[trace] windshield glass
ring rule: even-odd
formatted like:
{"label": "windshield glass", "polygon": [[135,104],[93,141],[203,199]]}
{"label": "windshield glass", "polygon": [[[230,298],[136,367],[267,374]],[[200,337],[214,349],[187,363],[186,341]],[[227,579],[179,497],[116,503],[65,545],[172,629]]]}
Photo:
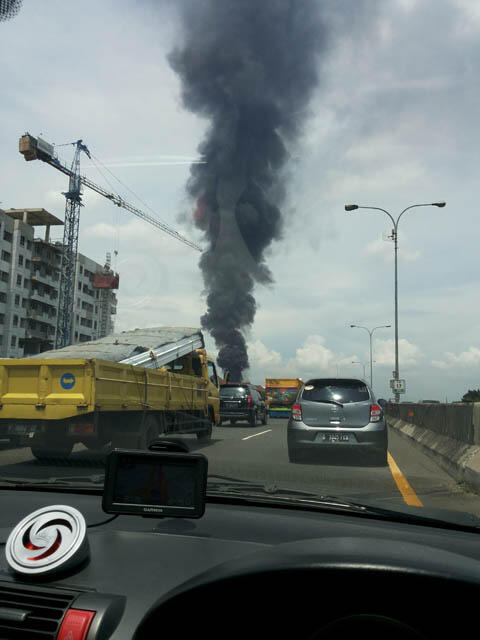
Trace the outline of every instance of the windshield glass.
{"label": "windshield glass", "polygon": [[480,5],[477,0],[149,0],[134,3],[123,0],[14,0],[0,3],[1,82],[0,173],[3,179],[0,207],[0,478],[12,489],[30,482],[102,491],[105,457],[114,447],[145,449],[154,438],[177,440],[208,459],[211,489],[238,483],[244,493],[275,488],[424,513],[454,522],[466,514],[480,515],[479,389],[477,156],[478,148]]}
{"label": "windshield glass", "polygon": [[331,401],[335,401],[340,403],[359,402],[368,401],[370,398],[368,390],[363,382],[356,380],[343,380],[339,381],[327,379],[325,380],[311,380],[306,383],[301,396],[302,399],[314,402]]}

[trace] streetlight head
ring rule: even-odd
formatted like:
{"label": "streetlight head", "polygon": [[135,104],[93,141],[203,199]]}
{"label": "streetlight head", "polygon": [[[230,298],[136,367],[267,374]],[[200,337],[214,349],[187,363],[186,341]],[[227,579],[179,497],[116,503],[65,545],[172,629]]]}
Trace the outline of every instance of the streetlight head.
{"label": "streetlight head", "polygon": [[358,209],[359,207],[358,205],[354,204],[347,204],[349,205],[345,205],[345,209],[347,212],[351,212]]}
{"label": "streetlight head", "polygon": [[442,208],[446,206],[446,202],[444,201],[438,201],[440,202],[436,202],[432,203],[432,206],[436,206],[440,208]]}

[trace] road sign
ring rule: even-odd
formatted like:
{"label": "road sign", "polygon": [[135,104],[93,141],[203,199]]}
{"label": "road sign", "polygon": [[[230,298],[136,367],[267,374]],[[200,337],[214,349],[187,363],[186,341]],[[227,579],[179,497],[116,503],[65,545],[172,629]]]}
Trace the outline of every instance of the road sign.
{"label": "road sign", "polygon": [[394,379],[390,380],[390,386],[395,393],[404,393],[406,392],[406,388],[405,379]]}

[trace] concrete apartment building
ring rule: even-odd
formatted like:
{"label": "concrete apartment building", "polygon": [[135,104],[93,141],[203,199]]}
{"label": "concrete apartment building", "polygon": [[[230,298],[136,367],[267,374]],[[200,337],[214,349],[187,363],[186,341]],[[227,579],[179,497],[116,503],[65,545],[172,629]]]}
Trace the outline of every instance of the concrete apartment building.
{"label": "concrete apartment building", "polygon": [[[62,247],[62,242],[50,242],[50,226],[61,226],[63,222],[44,209],[0,209],[0,357],[11,357],[16,358],[39,353],[54,347],[55,343]],[[72,335],[74,343],[88,341],[107,335],[114,330],[113,317],[116,313],[116,296],[114,291],[118,286],[118,276],[112,272],[108,265],[101,265],[82,254],[78,254],[75,283],[74,314]],[[35,227],[44,227],[43,238],[35,237]]]}

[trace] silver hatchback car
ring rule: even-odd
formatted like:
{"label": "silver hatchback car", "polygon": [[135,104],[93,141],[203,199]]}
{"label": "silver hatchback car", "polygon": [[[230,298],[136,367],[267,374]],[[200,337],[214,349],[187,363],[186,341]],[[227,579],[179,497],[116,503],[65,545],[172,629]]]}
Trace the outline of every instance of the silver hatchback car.
{"label": "silver hatchback car", "polygon": [[387,427],[383,409],[380,403],[376,401],[372,391],[364,381],[351,378],[316,378],[307,381],[301,389],[292,408],[287,430],[288,452],[290,462],[298,462],[304,452],[344,448],[353,449],[371,454],[370,459],[380,466],[386,465],[388,444]]}

